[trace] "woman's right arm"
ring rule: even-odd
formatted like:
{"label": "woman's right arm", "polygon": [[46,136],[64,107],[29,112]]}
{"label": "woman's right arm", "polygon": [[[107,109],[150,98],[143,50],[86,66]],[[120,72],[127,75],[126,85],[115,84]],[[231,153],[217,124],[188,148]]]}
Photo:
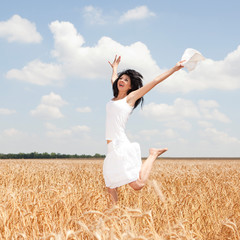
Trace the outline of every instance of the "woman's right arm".
{"label": "woman's right arm", "polygon": [[165,80],[166,79],[170,76],[175,72],[183,68],[184,67],[180,64],[186,60],[181,60],[183,61],[178,62],[174,67],[170,69],[158,76],[154,79],[142,87],[136,90],[129,93],[128,98],[128,102],[129,104],[134,106],[135,102],[142,97],[153,88],[158,84]]}
{"label": "woman's right arm", "polygon": [[119,64],[121,60],[121,56],[117,57],[117,55],[116,55],[114,60],[113,63],[112,63],[108,61],[108,62],[112,68],[112,72],[111,83],[113,84],[118,77],[117,70]]}

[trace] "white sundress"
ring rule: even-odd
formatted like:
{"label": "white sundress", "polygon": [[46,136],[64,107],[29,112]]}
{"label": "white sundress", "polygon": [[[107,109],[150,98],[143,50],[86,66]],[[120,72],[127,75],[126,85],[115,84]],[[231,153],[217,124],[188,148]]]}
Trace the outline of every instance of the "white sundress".
{"label": "white sundress", "polygon": [[125,132],[125,126],[130,115],[133,109],[127,102],[127,97],[119,100],[113,101],[108,102],[106,108],[106,140],[110,140],[113,141],[108,144],[108,149],[106,157],[103,164],[103,174],[106,186],[110,188],[116,188],[134,181],[138,179],[142,163],[141,158],[141,152],[140,147],[138,143],[131,143],[128,139]]}

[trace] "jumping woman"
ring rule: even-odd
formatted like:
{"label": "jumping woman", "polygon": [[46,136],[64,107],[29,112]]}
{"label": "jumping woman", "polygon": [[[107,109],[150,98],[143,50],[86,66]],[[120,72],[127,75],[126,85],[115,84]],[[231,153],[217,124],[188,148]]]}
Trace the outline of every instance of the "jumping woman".
{"label": "jumping woman", "polygon": [[145,186],[154,162],[157,158],[167,150],[167,148],[160,149],[150,148],[148,157],[142,164],[140,147],[138,143],[131,143],[128,139],[125,132],[125,126],[129,116],[138,105],[143,103],[143,96],[158,84],[183,67],[181,64],[183,61],[178,62],[174,67],[160,75],[147,84],[143,86],[142,79],[142,75],[136,71],[131,69],[126,70],[118,74],[117,72],[118,66],[122,58],[115,56],[114,62],[108,62],[112,68],[112,76],[111,80],[114,98],[107,103],[106,108],[106,138],[108,150],[103,166],[103,173],[106,186],[111,198],[114,203],[116,203],[118,199],[117,188],[126,184],[128,184],[135,190],[140,190]]}

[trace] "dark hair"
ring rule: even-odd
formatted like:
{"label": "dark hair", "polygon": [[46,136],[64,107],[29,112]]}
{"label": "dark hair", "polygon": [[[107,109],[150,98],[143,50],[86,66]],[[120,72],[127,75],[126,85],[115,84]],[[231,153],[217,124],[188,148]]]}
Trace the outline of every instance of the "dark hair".
{"label": "dark hair", "polygon": [[[129,76],[131,81],[131,88],[132,89],[128,90],[127,95],[131,92],[136,90],[142,87],[143,85],[143,80],[142,82],[143,77],[140,73],[134,70],[130,69],[122,71],[118,74],[118,78],[114,81],[112,88],[113,88],[113,93],[114,97],[117,97],[119,92],[118,87],[117,89],[118,82],[121,76],[124,75],[124,74]],[[143,105],[144,99],[145,98],[141,97],[135,102],[134,109],[141,103],[141,107]]]}

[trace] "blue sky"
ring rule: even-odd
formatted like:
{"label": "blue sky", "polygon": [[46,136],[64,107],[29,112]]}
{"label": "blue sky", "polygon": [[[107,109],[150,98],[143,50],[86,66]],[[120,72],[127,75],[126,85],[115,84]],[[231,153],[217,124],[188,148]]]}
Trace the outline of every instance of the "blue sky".
{"label": "blue sky", "polygon": [[31,151],[82,154],[106,153],[105,134],[105,104],[112,96],[110,80],[111,72],[108,60],[113,61],[115,54],[123,56],[119,69],[134,68],[143,74],[145,83],[172,66],[180,60],[185,48],[195,48],[207,58],[191,72],[184,70],[179,71],[146,95],[144,107],[136,109],[130,117],[127,127],[127,133],[131,141],[140,142],[143,156],[147,156],[149,147],[169,147],[166,157],[240,157],[240,119],[239,106],[240,80],[240,43],[239,16],[240,2],[236,0],[232,1],[134,1],[90,1],[85,0],[55,1],[25,1],[10,0],[1,2],[0,17],[0,49],[1,53],[0,76],[0,152],[4,153],[33,152]]}

